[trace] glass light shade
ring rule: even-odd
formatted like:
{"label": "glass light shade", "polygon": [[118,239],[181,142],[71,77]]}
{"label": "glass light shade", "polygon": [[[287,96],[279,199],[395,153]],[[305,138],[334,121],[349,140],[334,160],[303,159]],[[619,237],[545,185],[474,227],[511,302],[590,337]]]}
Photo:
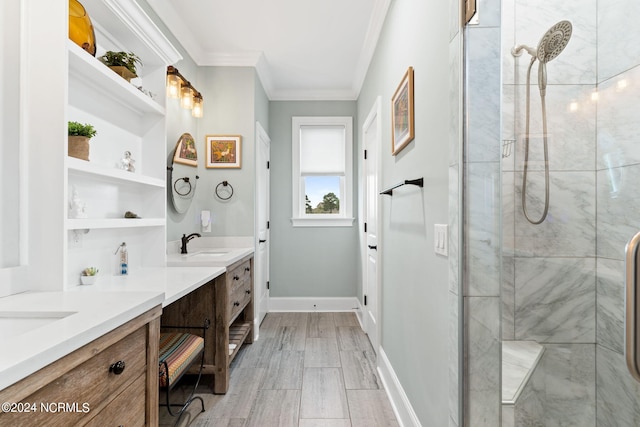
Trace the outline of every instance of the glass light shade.
{"label": "glass light shade", "polygon": [[193,107],[193,92],[191,88],[189,86],[183,85],[181,89],[181,106],[186,109],[192,109]]}
{"label": "glass light shade", "polygon": [[193,101],[193,103],[192,116],[196,118],[202,118],[203,116],[203,101],[202,97],[195,97]]}
{"label": "glass light shade", "polygon": [[167,74],[167,96],[171,97],[176,99],[180,97],[180,78],[175,74]]}
{"label": "glass light shade", "polygon": [[68,30],[70,39],[79,46],[95,57],[96,52],[96,46],[94,29],[91,22],[90,18],[82,4],[76,0],[69,0],[69,26]]}

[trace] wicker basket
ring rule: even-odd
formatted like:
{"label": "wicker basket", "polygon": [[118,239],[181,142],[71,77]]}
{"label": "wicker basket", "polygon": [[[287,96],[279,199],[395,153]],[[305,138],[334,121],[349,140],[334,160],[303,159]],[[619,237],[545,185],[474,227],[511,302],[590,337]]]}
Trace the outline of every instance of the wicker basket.
{"label": "wicker basket", "polygon": [[78,158],[89,162],[89,154],[90,146],[89,144],[90,138],[83,136],[70,135],[68,138],[68,156]]}
{"label": "wicker basket", "polygon": [[123,78],[129,82],[130,82],[130,80],[137,77],[137,75],[124,66],[109,66],[110,69]]}

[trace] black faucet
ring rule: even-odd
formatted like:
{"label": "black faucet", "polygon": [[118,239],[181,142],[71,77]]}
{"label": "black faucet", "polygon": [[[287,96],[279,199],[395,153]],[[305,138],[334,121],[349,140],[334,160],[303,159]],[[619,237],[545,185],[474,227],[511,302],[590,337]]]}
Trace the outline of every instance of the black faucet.
{"label": "black faucet", "polygon": [[200,237],[202,236],[198,233],[193,233],[188,236],[187,237],[184,233],[181,239],[181,254],[187,254],[187,243],[191,240],[196,237]]}

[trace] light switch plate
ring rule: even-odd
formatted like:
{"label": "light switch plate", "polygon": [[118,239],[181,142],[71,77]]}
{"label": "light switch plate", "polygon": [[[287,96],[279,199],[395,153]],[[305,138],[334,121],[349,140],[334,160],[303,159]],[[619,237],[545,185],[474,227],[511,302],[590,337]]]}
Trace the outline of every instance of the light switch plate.
{"label": "light switch plate", "polygon": [[448,224],[434,224],[434,247],[435,253],[444,256],[448,256]]}

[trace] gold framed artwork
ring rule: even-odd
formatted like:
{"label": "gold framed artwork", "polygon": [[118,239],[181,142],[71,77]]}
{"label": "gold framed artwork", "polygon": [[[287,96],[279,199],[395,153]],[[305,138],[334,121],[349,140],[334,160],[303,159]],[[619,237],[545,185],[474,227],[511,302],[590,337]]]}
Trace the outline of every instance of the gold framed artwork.
{"label": "gold framed artwork", "polygon": [[206,156],[207,154],[206,165],[207,168],[241,168],[241,149],[242,137],[239,135],[206,135]]}
{"label": "gold framed artwork", "polygon": [[413,67],[409,67],[397,88],[392,98],[392,154],[396,155],[410,142],[414,139],[414,76]]}
{"label": "gold framed artwork", "polygon": [[183,133],[180,137],[176,146],[173,159],[173,162],[190,166],[197,167],[197,152],[194,138],[188,133]]}

